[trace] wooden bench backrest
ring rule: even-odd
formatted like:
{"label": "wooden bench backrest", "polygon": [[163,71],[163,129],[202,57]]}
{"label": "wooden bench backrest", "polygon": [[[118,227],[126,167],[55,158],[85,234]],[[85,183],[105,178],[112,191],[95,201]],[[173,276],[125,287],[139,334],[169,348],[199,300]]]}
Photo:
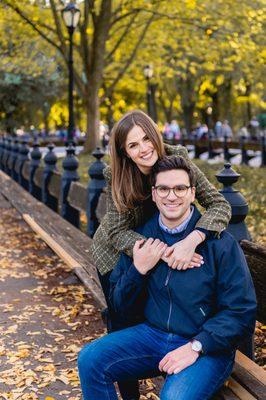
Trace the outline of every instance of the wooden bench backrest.
{"label": "wooden bench backrest", "polygon": [[70,190],[68,196],[68,200],[71,206],[72,206],[80,211],[85,212],[86,214],[87,208],[87,189],[85,186],[78,182],[72,182],[70,188]]}

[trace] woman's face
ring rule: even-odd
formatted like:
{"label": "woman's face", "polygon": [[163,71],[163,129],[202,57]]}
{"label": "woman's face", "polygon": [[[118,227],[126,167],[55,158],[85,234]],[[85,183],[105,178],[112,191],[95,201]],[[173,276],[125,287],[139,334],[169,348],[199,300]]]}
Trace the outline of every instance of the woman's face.
{"label": "woman's face", "polygon": [[158,154],[153,144],[141,127],[135,125],[128,133],[125,145],[125,149],[128,157],[134,162],[141,171],[143,173],[146,175],[150,173],[152,167],[158,159]]}

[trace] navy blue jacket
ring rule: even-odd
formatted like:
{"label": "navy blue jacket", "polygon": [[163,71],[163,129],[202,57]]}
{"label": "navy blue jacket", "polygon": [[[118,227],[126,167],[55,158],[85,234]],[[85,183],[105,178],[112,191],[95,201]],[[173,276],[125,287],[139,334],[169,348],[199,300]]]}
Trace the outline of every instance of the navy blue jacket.
{"label": "navy blue jacket", "polygon": [[[200,267],[181,271],[170,269],[165,262],[161,261],[145,276],[140,274],[132,262],[131,258],[126,255],[122,254],[118,263],[110,277],[110,300],[115,311],[128,320],[135,318],[143,309],[145,321],[153,326],[189,339],[195,338],[202,343],[204,354],[235,350],[242,339],[254,332],[256,316],[256,298],[253,284],[243,252],[236,240],[228,232],[222,232],[220,239],[212,238],[197,247],[197,252],[203,256],[204,264]],[[180,233],[172,235],[164,232],[159,226],[157,213],[145,224],[136,230],[147,237],[157,238],[170,245],[184,238],[193,230],[201,214],[195,207],[193,214],[186,230]]]}

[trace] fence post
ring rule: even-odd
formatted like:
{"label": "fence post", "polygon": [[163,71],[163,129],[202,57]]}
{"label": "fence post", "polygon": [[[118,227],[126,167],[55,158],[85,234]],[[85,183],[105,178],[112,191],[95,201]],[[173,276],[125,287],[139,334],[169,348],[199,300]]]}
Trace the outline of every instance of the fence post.
{"label": "fence post", "polygon": [[8,143],[8,137],[5,137],[4,151],[2,159],[2,163],[5,173],[7,173],[7,163],[6,163],[8,156],[9,153],[8,146],[9,148]]}
{"label": "fence post", "polygon": [[0,136],[0,169],[2,169],[3,171],[2,159],[4,152],[4,148],[5,144],[4,137]]}
{"label": "fence post", "polygon": [[96,161],[92,163],[89,168],[88,172],[90,179],[88,187],[88,191],[87,218],[87,232],[88,236],[92,237],[96,231],[99,225],[99,221],[97,217],[96,211],[100,196],[106,184],[103,173],[104,168],[105,169],[106,165],[101,159],[105,153],[98,147],[91,153],[96,159]]}
{"label": "fence post", "polygon": [[241,193],[233,188],[232,185],[236,183],[241,175],[232,169],[230,163],[224,164],[224,169],[215,175],[218,181],[224,185],[224,188],[220,191],[229,203],[232,209],[232,216],[227,230],[235,237],[238,242],[244,239],[251,240],[251,237],[244,221],[248,213],[248,205],[245,199]]}
{"label": "fence post", "polygon": [[6,150],[5,159],[5,168],[6,172],[10,177],[11,175],[11,170],[9,166],[9,160],[12,154],[11,149],[12,151],[12,141],[10,137],[8,137],[7,140]]}
{"label": "fence post", "polygon": [[200,149],[198,145],[198,138],[195,136],[193,140],[194,144],[194,158],[197,159],[199,158],[200,154]]}
{"label": "fence post", "polygon": [[208,133],[208,159],[213,159],[215,155],[213,149],[213,134],[212,130],[209,130]]}
{"label": "fence post", "polygon": [[266,165],[266,154],[265,137],[265,133],[264,131],[261,137],[261,167],[265,167]]}
{"label": "fence post", "polygon": [[248,157],[246,148],[245,144],[246,140],[246,138],[243,134],[240,138],[241,157],[241,165],[248,165],[249,158]]}
{"label": "fence post", "polygon": [[30,169],[29,188],[29,192],[37,199],[41,201],[41,188],[37,187],[34,182],[34,178],[36,171],[40,164],[41,160],[42,154],[39,148],[39,144],[37,140],[36,139],[33,145],[33,149],[30,154],[31,159],[30,164]]}
{"label": "fence post", "polygon": [[66,150],[67,154],[63,161],[62,165],[64,170],[61,181],[61,216],[71,223],[73,225],[79,228],[80,224],[80,212],[69,204],[67,197],[70,189],[71,183],[72,182],[79,180],[79,176],[77,170],[79,165],[78,160],[75,156],[75,148],[71,143]]}
{"label": "fence post", "polygon": [[58,202],[57,198],[49,193],[49,183],[52,175],[56,169],[57,156],[56,155],[53,150],[55,146],[51,143],[46,147],[48,147],[48,151],[44,158],[44,163],[45,165],[42,178],[42,190],[41,188],[42,195],[41,193],[42,202],[46,205],[53,210],[57,212],[58,208]]}
{"label": "fence post", "polygon": [[[245,199],[241,193],[233,188],[232,185],[236,183],[241,175],[234,171],[231,167],[231,163],[227,163],[224,165],[224,169],[215,175],[218,181],[224,185],[224,188],[220,191],[224,196],[231,206],[232,212],[232,216],[227,229],[235,238],[237,241],[246,240],[251,240],[251,237],[249,233],[246,225],[244,221],[248,213],[248,205]],[[240,351],[252,359],[254,358],[254,343],[253,336],[251,335],[244,340],[239,347]]]}
{"label": "fence post", "polygon": [[7,164],[8,172],[9,176],[13,177],[12,176],[13,158],[13,141],[11,137],[9,145],[9,152],[7,160]]}
{"label": "fence post", "polygon": [[230,155],[228,147],[228,139],[227,135],[224,135],[224,141],[223,145],[224,155],[224,160],[226,161],[230,161]]}
{"label": "fence post", "polygon": [[18,175],[15,169],[16,162],[19,154],[19,147],[18,140],[16,137],[13,142],[10,159],[11,176],[17,183],[18,181]]}
{"label": "fence post", "polygon": [[7,150],[8,141],[7,143],[7,137],[4,137],[3,140],[3,150],[1,160],[2,169],[6,174],[6,164]]}
{"label": "fence post", "polygon": [[184,129],[185,130],[181,131],[181,135],[180,144],[185,147],[186,147],[186,140],[188,137],[186,130]]}
{"label": "fence post", "polygon": [[21,144],[20,146],[18,160],[18,180],[19,184],[25,189],[28,190],[28,182],[23,176],[23,172],[22,174],[23,168],[23,167],[26,161],[29,161],[28,152],[29,154],[29,148],[27,144],[27,141],[24,139]]}

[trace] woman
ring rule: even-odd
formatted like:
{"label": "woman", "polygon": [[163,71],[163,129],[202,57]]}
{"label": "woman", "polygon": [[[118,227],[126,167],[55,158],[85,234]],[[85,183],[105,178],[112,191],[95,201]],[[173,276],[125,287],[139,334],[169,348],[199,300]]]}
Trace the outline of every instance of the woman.
{"label": "woman", "polygon": [[[166,154],[180,156],[188,159],[188,154],[186,148],[179,146],[171,146],[163,144],[162,137],[156,124],[143,111],[135,110],[129,112],[122,117],[114,127],[111,138],[111,168],[107,167],[104,173],[107,183],[107,211],[93,239],[93,255],[108,306],[109,282],[109,275],[116,264],[121,252],[125,252],[131,256],[135,242],[144,238],[132,230],[147,220],[155,210],[151,197],[150,171],[157,160]],[[223,197],[210,183],[205,176],[193,163],[192,165],[197,177],[196,192],[196,199],[206,210],[197,225],[195,230],[183,240],[168,248],[165,253],[164,259],[171,268],[183,269],[200,266],[202,261],[200,256],[195,253],[196,246],[211,235],[219,235],[222,230],[226,228],[231,216],[230,206]],[[131,386],[127,382],[125,391],[120,383],[119,386],[124,400],[138,398],[136,384]],[[124,328],[123,322],[117,320],[110,310],[108,331]]]}

